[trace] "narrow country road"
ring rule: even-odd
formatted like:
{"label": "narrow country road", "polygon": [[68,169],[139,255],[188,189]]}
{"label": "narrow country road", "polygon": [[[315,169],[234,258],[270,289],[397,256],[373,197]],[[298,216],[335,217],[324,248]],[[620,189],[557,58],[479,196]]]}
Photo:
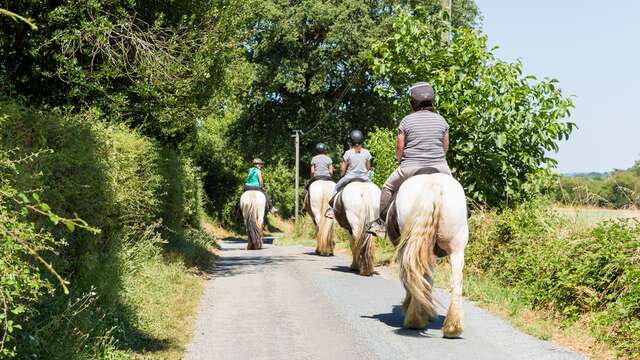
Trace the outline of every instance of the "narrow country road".
{"label": "narrow country road", "polygon": [[[228,242],[222,242],[222,252],[202,300],[192,342],[188,347],[185,358],[189,360],[220,359],[489,359],[582,359],[582,356],[564,349],[553,343],[539,340],[524,334],[469,302],[464,302],[466,327],[462,339],[449,340],[442,338],[441,328],[444,316],[423,331],[402,329],[402,315],[399,306],[404,294],[401,284],[395,277],[382,270],[382,275],[365,278],[348,271],[349,259],[343,256],[324,258],[313,255],[313,249],[301,246],[283,247],[266,246],[262,251],[244,251],[245,242]],[[437,295],[441,303],[448,305],[448,294],[440,290]],[[445,314],[445,309],[440,309],[439,314]]]}

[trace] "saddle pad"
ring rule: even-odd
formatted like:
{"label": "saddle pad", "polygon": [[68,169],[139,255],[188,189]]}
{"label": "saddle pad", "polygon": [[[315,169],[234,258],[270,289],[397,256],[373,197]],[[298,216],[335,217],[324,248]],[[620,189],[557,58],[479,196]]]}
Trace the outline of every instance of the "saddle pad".
{"label": "saddle pad", "polygon": [[352,233],[352,230],[348,221],[342,200],[342,191],[336,195],[334,202],[334,216],[339,225],[345,229]]}

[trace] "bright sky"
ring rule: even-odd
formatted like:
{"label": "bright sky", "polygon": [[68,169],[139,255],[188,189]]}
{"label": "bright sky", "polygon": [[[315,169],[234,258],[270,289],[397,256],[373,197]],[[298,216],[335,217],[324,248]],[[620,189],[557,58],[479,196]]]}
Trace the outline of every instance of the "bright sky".
{"label": "bright sky", "polygon": [[614,168],[627,168],[640,158],[640,22],[637,18],[640,14],[640,1],[632,0],[621,1],[585,0],[475,0],[484,18],[482,28],[489,37],[490,46],[500,45],[497,55],[504,60],[522,59],[525,71],[540,78],[551,77],[559,79],[561,88],[568,94],[574,95],[575,108],[571,120],[579,126],[568,141],[561,144],[559,153],[555,157],[559,162],[558,171],[562,173],[596,171],[608,171]]}

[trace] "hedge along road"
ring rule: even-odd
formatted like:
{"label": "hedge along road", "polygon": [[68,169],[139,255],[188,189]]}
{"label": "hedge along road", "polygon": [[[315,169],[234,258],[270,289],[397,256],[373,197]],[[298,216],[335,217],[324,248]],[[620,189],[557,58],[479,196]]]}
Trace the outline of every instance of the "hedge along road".
{"label": "hedge along road", "polygon": [[[463,305],[465,312],[465,330],[461,339],[443,339],[441,329],[446,309],[439,308],[439,318],[422,331],[403,329],[400,304],[405,292],[396,277],[383,269],[372,277],[362,277],[349,271],[350,259],[342,255],[326,258],[316,256],[311,248],[299,246],[275,247],[268,245],[261,251],[245,251],[245,241],[222,242],[222,250],[206,292],[202,299],[192,341],[187,349],[186,360],[220,359],[526,359],[583,359],[581,355],[569,351],[551,342],[539,340],[518,331],[508,324],[466,301]],[[438,289],[437,298],[441,304],[449,305],[448,292]]]}

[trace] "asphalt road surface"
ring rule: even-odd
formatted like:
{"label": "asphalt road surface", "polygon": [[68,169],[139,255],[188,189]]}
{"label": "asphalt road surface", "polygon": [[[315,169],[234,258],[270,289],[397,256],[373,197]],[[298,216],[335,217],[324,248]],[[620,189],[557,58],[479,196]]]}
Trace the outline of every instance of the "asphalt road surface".
{"label": "asphalt road surface", "polygon": [[[443,339],[441,329],[446,311],[439,308],[439,318],[422,331],[402,329],[403,318],[400,307],[405,292],[396,276],[380,268],[380,275],[362,277],[349,271],[350,258],[343,256],[324,258],[313,255],[313,249],[301,246],[277,247],[267,245],[260,251],[244,251],[246,242],[228,242],[222,242],[222,251],[201,302],[193,337],[184,358],[191,360],[220,359],[468,359],[580,359],[584,357],[547,341],[542,341],[521,333],[510,325],[468,302],[464,301],[465,329],[461,339]],[[448,292],[438,290],[437,297],[442,304],[449,305]]]}

